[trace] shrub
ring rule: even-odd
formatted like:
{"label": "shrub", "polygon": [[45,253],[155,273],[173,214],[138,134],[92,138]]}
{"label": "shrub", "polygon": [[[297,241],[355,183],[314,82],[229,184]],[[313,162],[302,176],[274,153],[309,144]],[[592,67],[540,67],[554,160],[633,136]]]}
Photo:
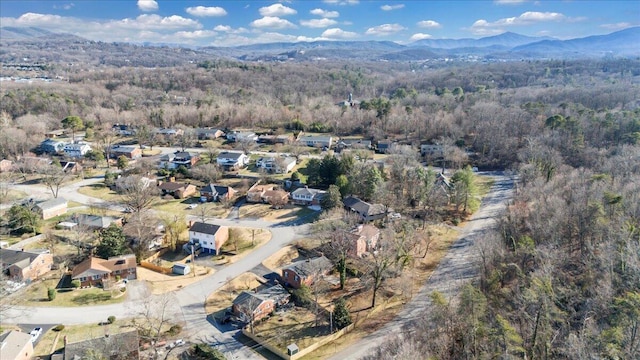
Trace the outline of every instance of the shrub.
{"label": "shrub", "polygon": [[49,301],[53,301],[56,297],[56,290],[52,288],[48,288],[47,291],[47,296]]}
{"label": "shrub", "polygon": [[81,284],[80,280],[79,280],[75,279],[77,280],[72,280],[71,283],[71,287],[74,288],[78,288],[82,285]]}
{"label": "shrub", "polygon": [[113,324],[116,320],[116,317],[114,316],[109,316],[107,319],[107,320],[109,324]]}
{"label": "shrub", "polygon": [[351,324],[352,320],[349,312],[346,306],[346,302],[343,298],[339,298],[335,303],[335,307],[333,313],[334,321],[338,329],[341,329]]}
{"label": "shrub", "polygon": [[52,330],[58,332],[64,330],[65,326],[61,324],[59,325],[58,325],[52,328]]}
{"label": "shrub", "polygon": [[303,307],[309,306],[312,302],[312,296],[309,287],[303,285],[299,288],[291,291],[292,299],[296,305]]}
{"label": "shrub", "polygon": [[179,334],[182,330],[182,329],[181,325],[176,324],[171,326],[167,333],[170,336],[175,336]]}
{"label": "shrub", "polygon": [[120,292],[125,293],[126,291],[126,287],[122,287],[121,289],[120,287]]}

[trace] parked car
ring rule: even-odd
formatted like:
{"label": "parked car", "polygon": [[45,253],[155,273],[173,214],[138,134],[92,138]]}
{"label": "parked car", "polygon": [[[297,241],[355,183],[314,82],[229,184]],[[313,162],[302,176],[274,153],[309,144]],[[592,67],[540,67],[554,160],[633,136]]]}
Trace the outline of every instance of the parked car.
{"label": "parked car", "polygon": [[36,327],[29,333],[31,337],[31,342],[34,343],[35,343],[37,339],[38,339],[42,332],[42,328],[40,327]]}
{"label": "parked car", "polygon": [[197,204],[190,204],[188,207],[188,209],[193,209],[197,207],[199,205]]}

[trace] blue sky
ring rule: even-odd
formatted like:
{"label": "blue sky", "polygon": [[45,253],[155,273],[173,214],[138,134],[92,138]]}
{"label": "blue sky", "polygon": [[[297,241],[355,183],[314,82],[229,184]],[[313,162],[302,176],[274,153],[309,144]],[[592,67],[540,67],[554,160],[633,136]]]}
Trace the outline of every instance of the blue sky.
{"label": "blue sky", "polygon": [[609,33],[640,24],[640,0],[606,1],[564,0],[560,1],[497,0],[435,1],[419,0],[401,1],[332,0],[314,1],[253,1],[233,0],[219,1],[129,0],[93,1],[47,1],[1,0],[0,5],[0,26],[33,26],[56,32],[66,32],[96,41],[171,43],[193,46],[231,46],[282,41],[289,42],[323,40],[387,40],[405,44],[419,39],[462,38],[476,38],[495,35],[508,31],[531,36],[548,36],[564,39]]}

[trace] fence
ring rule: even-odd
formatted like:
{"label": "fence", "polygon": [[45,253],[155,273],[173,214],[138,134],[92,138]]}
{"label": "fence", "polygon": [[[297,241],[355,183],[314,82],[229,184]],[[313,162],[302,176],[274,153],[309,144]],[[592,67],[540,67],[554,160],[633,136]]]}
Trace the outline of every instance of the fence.
{"label": "fence", "polygon": [[164,274],[170,274],[174,271],[173,270],[172,268],[168,268],[155,265],[146,261],[141,261],[140,266],[144,268],[146,268],[150,270]]}

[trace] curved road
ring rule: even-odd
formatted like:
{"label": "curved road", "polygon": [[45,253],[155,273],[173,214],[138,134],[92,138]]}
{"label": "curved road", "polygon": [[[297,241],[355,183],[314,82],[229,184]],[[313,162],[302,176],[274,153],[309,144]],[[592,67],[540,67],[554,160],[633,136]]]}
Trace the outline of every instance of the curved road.
{"label": "curved road", "polygon": [[431,308],[430,294],[435,291],[439,291],[448,299],[454,299],[463,286],[478,275],[478,266],[480,260],[476,243],[482,239],[484,234],[495,227],[495,220],[505,209],[508,201],[512,196],[513,181],[507,177],[500,175],[491,175],[495,181],[490,191],[483,200],[479,210],[475,213],[462,229],[460,236],[454,243],[447,254],[421,290],[400,312],[392,322],[387,324],[381,329],[368,335],[332,356],[330,360],[353,360],[362,358],[370,353],[388,338],[402,333],[403,326],[420,317]]}

